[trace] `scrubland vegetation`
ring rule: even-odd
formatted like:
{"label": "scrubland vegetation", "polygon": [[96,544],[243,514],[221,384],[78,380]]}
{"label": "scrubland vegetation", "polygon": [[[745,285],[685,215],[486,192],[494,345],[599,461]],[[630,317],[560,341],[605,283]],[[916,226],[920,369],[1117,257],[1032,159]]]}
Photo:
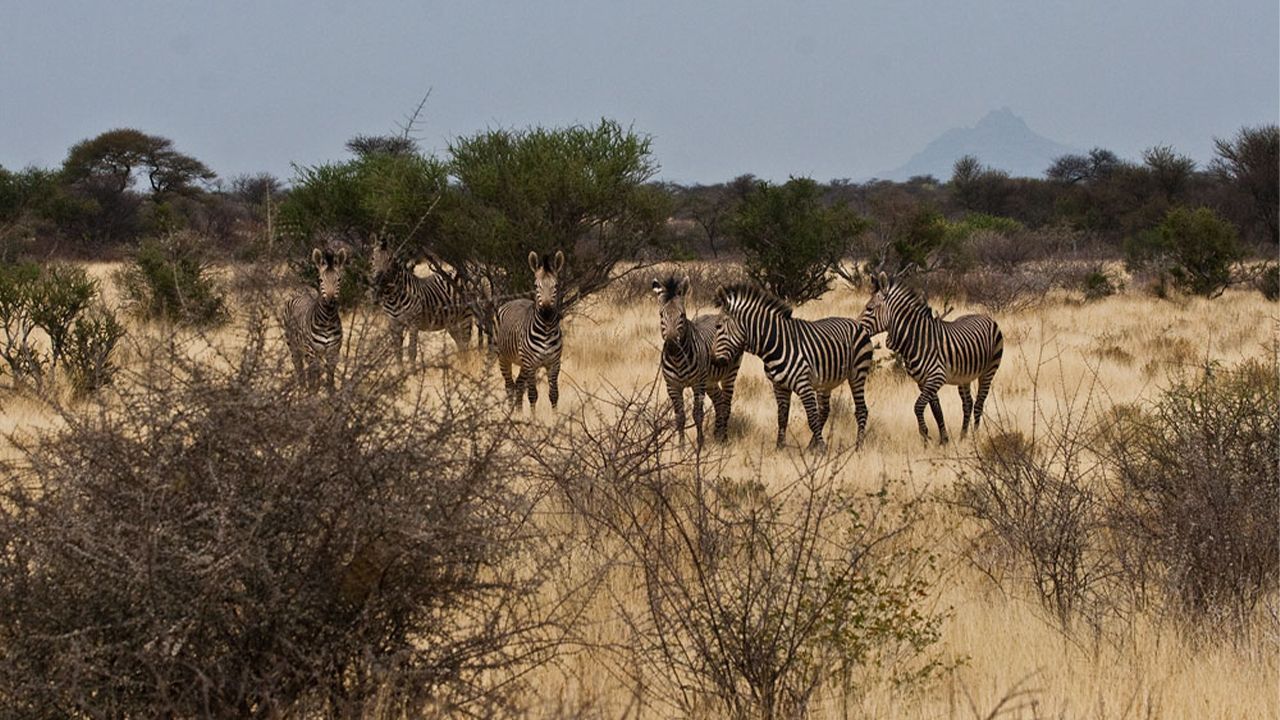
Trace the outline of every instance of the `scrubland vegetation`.
{"label": "scrubland vegetation", "polygon": [[[423,156],[408,137],[354,137],[351,160],[305,167],[289,188],[267,176],[200,188],[213,174],[160,138],[120,131],[75,146],[64,169],[0,175],[2,427],[0,536],[0,715],[16,717],[866,717],[1027,718],[1270,717],[1280,712],[1274,681],[1280,671],[1280,378],[1275,279],[1275,127],[1249,130],[1221,143],[1219,163],[1203,172],[1167,148],[1128,164],[1103,151],[1057,161],[1044,180],[1014,179],[965,159],[948,182],[767,184],[744,177],[721,186],[674,188],[652,183],[656,166],[644,138],[609,123],[565,130],[494,131],[459,140],[446,158]],[[688,274],[691,312],[709,310],[716,286],[748,277],[797,302],[797,317],[858,316],[867,298],[865,266],[903,270],[939,313],[991,312],[1006,344],[981,432],[945,447],[921,444],[911,410],[918,388],[882,347],[866,388],[871,415],[866,447],[855,453],[852,401],[836,393],[828,452],[803,452],[804,428],[793,424],[788,448],[774,449],[775,400],[756,357],[743,360],[727,443],[679,443],[661,384],[654,274]],[[367,244],[376,233],[392,237],[420,269],[447,272],[481,307],[528,291],[528,250],[567,252],[565,343],[559,412],[510,413],[487,350],[458,351],[444,332],[430,338],[421,365],[398,365],[368,287]],[[336,390],[308,390],[293,375],[274,313],[287,294],[312,281],[304,257],[319,244],[351,247]],[[955,423],[960,400],[944,388],[942,408]]]}

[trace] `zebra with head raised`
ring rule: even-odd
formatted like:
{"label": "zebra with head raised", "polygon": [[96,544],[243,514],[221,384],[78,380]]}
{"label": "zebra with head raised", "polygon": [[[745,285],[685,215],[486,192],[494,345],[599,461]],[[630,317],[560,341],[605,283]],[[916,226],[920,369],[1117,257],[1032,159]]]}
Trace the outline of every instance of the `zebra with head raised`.
{"label": "zebra with head raised", "polygon": [[418,333],[422,331],[447,330],[461,350],[469,346],[471,337],[472,311],[451,280],[438,272],[426,277],[418,277],[413,271],[413,263],[397,256],[385,236],[376,239],[371,258],[372,284],[375,296],[389,320],[391,332],[398,360],[402,360],[405,333],[409,335],[409,356],[411,362],[416,362]]}
{"label": "zebra with head raised", "polygon": [[677,429],[683,443],[686,420],[683,402],[684,389],[693,388],[693,416],[698,446],[703,444],[704,395],[710,396],[715,412],[714,434],[717,440],[726,440],[735,382],[741,361],[742,345],[727,347],[722,361],[717,361],[713,355],[716,331],[723,318],[719,315],[700,315],[691,320],[686,316],[685,303],[689,288],[689,279],[671,276],[662,281],[654,279],[652,287],[660,301],[660,324],[663,341],[661,369],[676,418]]}
{"label": "zebra with head raised", "polygon": [[858,427],[857,448],[862,446],[868,414],[865,399],[865,382],[871,366],[872,352],[870,337],[857,322],[849,318],[832,317],[811,321],[793,318],[791,307],[783,301],[755,287],[744,285],[730,285],[717,290],[716,304],[726,315],[718,330],[714,354],[717,359],[724,358],[736,344],[762,359],[767,376],[773,385],[778,411],[777,446],[784,444],[792,392],[801,398],[812,435],[810,449],[823,446],[823,431],[829,412],[831,391],[842,383],[848,383],[853,396]]}
{"label": "zebra with head raised", "polygon": [[[921,296],[881,271],[872,277],[872,294],[859,320],[871,335],[888,332],[886,346],[897,353],[911,378],[917,382],[920,392],[914,407],[920,433],[927,443],[929,436],[924,417],[924,406],[930,406],[939,431],[940,444],[948,443],[948,439],[938,394],[944,384],[958,385],[963,411],[962,437],[967,434],[971,415],[975,431],[980,423],[984,403],[1003,354],[1003,336],[996,322],[988,315],[965,315],[949,321],[937,317]],[[970,395],[970,384],[976,379],[978,383],[976,402]]]}
{"label": "zebra with head raised", "polygon": [[[558,381],[563,340],[561,329],[561,312],[558,279],[565,263],[564,252],[556,251],[554,258],[547,254],[540,258],[536,252],[529,252],[528,261],[535,278],[535,300],[523,298],[506,302],[497,309],[494,346],[508,396],[514,406],[519,407],[526,392],[531,410],[537,402],[536,373],[541,368],[546,368],[548,381],[548,395],[553,409],[557,407],[559,395]],[[511,365],[519,366],[519,373],[513,381]]]}
{"label": "zebra with head raised", "polygon": [[322,369],[327,376],[327,385],[331,390],[334,385],[334,376],[342,339],[342,329],[337,300],[342,278],[342,271],[348,257],[347,249],[341,248],[336,253],[315,248],[311,258],[319,274],[318,293],[309,292],[292,297],[286,303],[281,314],[285,337],[295,369],[301,382],[313,387],[318,384]]}

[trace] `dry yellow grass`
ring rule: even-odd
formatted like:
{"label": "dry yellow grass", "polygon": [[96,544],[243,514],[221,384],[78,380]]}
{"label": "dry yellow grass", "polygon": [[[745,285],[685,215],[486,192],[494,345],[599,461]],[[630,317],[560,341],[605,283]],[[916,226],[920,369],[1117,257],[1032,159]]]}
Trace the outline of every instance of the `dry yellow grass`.
{"label": "dry yellow grass", "polygon": [[[931,686],[908,693],[877,685],[856,698],[820,697],[813,716],[957,718],[986,717],[1008,693],[1024,690],[1000,717],[1183,718],[1259,718],[1280,716],[1280,623],[1261,619],[1247,642],[1194,644],[1172,628],[1139,621],[1124,647],[1068,641],[1031,599],[1014,585],[1002,589],[965,563],[960,553],[970,527],[941,503],[931,511],[944,539],[938,550],[947,569],[933,601],[952,612],[943,629],[943,653],[960,665]],[[1213,360],[1228,363],[1276,352],[1277,308],[1255,292],[1233,291],[1216,300],[1189,299],[1173,303],[1131,293],[1086,305],[1070,295],[1056,295],[1034,310],[997,318],[1006,336],[1005,358],[988,402],[986,420],[993,425],[1022,428],[1061,411],[1062,400],[1094,396],[1094,411],[1150,396],[1172,371]],[[656,401],[666,403],[657,367],[659,350],[657,306],[649,299],[624,306],[600,299],[567,320],[560,411],[569,412],[589,396],[616,388],[624,394],[654,388]],[[890,367],[883,349],[868,385],[869,438],[846,480],[855,487],[875,488],[883,477],[899,479],[918,492],[943,492],[954,482],[956,458],[972,449],[968,441],[922,447],[911,408],[917,392],[912,381]],[[728,451],[742,467],[759,464],[765,477],[784,481],[809,434],[798,403],[794,403],[788,449],[774,450],[775,404],[758,359],[750,357],[742,363]],[[603,651],[584,651],[534,673],[535,707],[589,708],[603,717],[660,717],[662,705],[635,706],[636,690],[612,671]],[[866,293],[842,287],[797,310],[797,317],[857,316]],[[29,429],[49,422],[37,404],[9,398],[0,413],[0,430]],[[625,630],[602,601],[586,616],[586,634],[602,643],[625,642]],[[838,391],[833,403],[834,445],[852,446],[855,430],[848,391]],[[960,407],[954,387],[943,390],[942,403],[953,436],[958,436]],[[452,341],[443,332],[425,342],[427,350],[452,350]],[[484,372],[487,364],[474,353],[457,358],[468,370]],[[544,389],[538,416],[549,418]],[[92,273],[106,280],[107,268],[95,266]],[[487,367],[492,383],[501,384],[495,369]]]}

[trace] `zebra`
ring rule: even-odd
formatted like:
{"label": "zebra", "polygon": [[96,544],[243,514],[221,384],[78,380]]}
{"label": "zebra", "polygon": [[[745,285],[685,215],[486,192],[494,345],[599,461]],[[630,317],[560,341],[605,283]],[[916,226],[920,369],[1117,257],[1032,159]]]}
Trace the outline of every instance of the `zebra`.
{"label": "zebra", "polygon": [[[524,298],[508,301],[499,307],[496,314],[495,347],[499,366],[510,401],[517,408],[522,405],[522,397],[526,392],[531,411],[537,402],[536,372],[545,366],[547,372],[549,400],[553,409],[558,406],[559,392],[558,382],[563,342],[561,330],[561,312],[558,279],[565,263],[564,253],[558,250],[554,257],[529,252],[528,262],[535,279],[535,300]],[[511,365],[519,365],[519,374],[513,381]]]}
{"label": "zebra", "polygon": [[686,315],[685,302],[689,288],[689,279],[670,276],[663,280],[654,279],[652,287],[660,302],[660,324],[663,342],[660,366],[676,419],[676,426],[683,443],[685,436],[686,418],[683,403],[684,389],[693,389],[693,417],[698,445],[703,446],[704,394],[710,395],[715,412],[714,437],[721,442],[726,440],[734,388],[743,350],[740,344],[728,347],[721,362],[711,355],[717,328],[722,322],[722,315],[700,315],[690,321]]}
{"label": "zebra", "polygon": [[285,304],[281,315],[285,338],[295,370],[300,380],[311,388],[318,384],[321,370],[327,375],[327,388],[334,388],[334,376],[342,339],[342,329],[337,300],[342,278],[342,272],[348,258],[346,247],[335,252],[315,248],[312,254],[312,261],[319,274],[318,295],[309,292],[292,297]]}
{"label": "zebra", "polygon": [[389,320],[390,330],[396,350],[397,360],[403,361],[404,336],[408,333],[410,363],[416,363],[418,334],[422,331],[447,330],[460,350],[468,349],[471,338],[472,313],[469,306],[450,279],[441,273],[419,278],[413,271],[413,263],[397,257],[389,245],[387,237],[378,237],[374,245],[371,261],[372,283],[375,296]]}
{"label": "zebra", "polygon": [[[989,315],[965,315],[949,321],[937,317],[921,297],[883,272],[872,276],[872,294],[859,321],[871,335],[888,332],[886,346],[897,353],[911,378],[917,382],[920,390],[914,409],[920,434],[927,444],[929,436],[924,417],[924,406],[929,405],[939,430],[939,444],[945,444],[949,441],[937,392],[946,384],[957,385],[964,413],[961,437],[967,435],[971,414],[975,432],[980,424],[984,403],[1003,354],[1003,336],[996,322]],[[976,402],[970,393],[970,385],[976,379],[978,383]]]}
{"label": "zebra", "polygon": [[869,335],[854,319],[834,317],[811,321],[792,318],[792,309],[787,303],[758,288],[747,285],[731,285],[718,288],[715,303],[727,315],[719,325],[713,355],[718,360],[728,357],[736,344],[762,359],[767,377],[772,383],[778,410],[777,447],[784,446],[792,393],[798,394],[803,404],[812,436],[809,449],[820,449],[823,445],[823,432],[829,412],[831,391],[847,380],[854,400],[858,430],[856,447],[860,449],[864,439],[868,414],[865,398],[865,382],[871,367],[872,349]]}

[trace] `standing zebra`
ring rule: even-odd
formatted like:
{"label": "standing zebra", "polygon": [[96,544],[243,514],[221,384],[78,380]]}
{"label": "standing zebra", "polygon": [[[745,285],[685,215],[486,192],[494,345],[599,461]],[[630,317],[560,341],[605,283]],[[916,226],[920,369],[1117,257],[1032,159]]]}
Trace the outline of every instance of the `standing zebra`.
{"label": "standing zebra", "polygon": [[413,264],[395,256],[385,236],[378,238],[374,246],[371,262],[373,276],[372,283],[375,296],[388,318],[398,360],[402,360],[405,333],[409,335],[409,355],[411,363],[416,363],[418,334],[422,331],[448,330],[460,350],[469,347],[471,336],[472,312],[451,281],[439,272],[423,278],[413,274]]}
{"label": "standing zebra", "polygon": [[[535,300],[523,298],[506,302],[496,310],[495,349],[509,399],[516,408],[522,405],[522,396],[527,393],[531,410],[537,402],[536,373],[541,368],[546,367],[548,382],[548,395],[553,409],[557,407],[559,395],[558,380],[563,342],[561,331],[561,314],[558,278],[565,264],[564,252],[557,251],[554,258],[546,254],[540,259],[536,252],[529,252],[528,261],[535,278]],[[519,375],[512,380],[511,365],[519,365]]]}
{"label": "standing zebra", "polygon": [[720,315],[701,315],[690,321],[686,316],[685,301],[689,287],[688,278],[669,277],[662,281],[655,279],[652,286],[660,301],[660,319],[663,342],[661,369],[676,418],[677,429],[683,443],[686,420],[683,403],[684,388],[693,389],[693,416],[698,446],[703,445],[704,394],[710,395],[715,412],[714,436],[717,440],[726,441],[734,387],[743,352],[740,344],[726,348],[724,361],[717,362],[712,351],[716,336],[716,330],[722,319]]}
{"label": "standing zebra", "polygon": [[717,290],[716,304],[727,316],[718,329],[714,354],[717,359],[725,358],[735,344],[741,344],[746,351],[760,357],[773,388],[778,410],[777,446],[784,444],[792,393],[798,394],[804,407],[812,436],[809,448],[814,449],[823,447],[823,431],[829,412],[831,391],[847,380],[854,399],[858,426],[857,447],[861,447],[864,438],[868,412],[865,401],[865,382],[871,366],[872,352],[870,337],[856,321],[848,318],[832,317],[811,321],[792,318],[792,308],[783,301],[759,289],[744,285],[731,285]]}
{"label": "standing zebra", "polygon": [[[962,438],[967,434],[971,413],[975,431],[979,424],[990,385],[1002,359],[1003,336],[995,321],[988,315],[966,315],[949,322],[936,317],[925,301],[908,288],[882,272],[872,276],[872,294],[859,321],[873,335],[887,331],[887,347],[898,354],[911,378],[916,381],[921,391],[914,406],[920,434],[927,443],[929,436],[924,417],[924,407],[929,404],[939,431],[939,444],[947,444],[948,438],[938,394],[944,384],[958,385],[963,408]],[[978,382],[976,404],[970,393],[970,385],[975,378]]]}
{"label": "standing zebra", "polygon": [[301,381],[311,388],[318,384],[322,368],[327,376],[327,387],[334,388],[334,376],[342,339],[342,329],[337,300],[344,267],[348,257],[347,249],[341,248],[335,253],[317,248],[312,252],[312,260],[317,269],[319,277],[318,294],[307,293],[294,296],[286,302],[281,316],[285,337],[294,367]]}

